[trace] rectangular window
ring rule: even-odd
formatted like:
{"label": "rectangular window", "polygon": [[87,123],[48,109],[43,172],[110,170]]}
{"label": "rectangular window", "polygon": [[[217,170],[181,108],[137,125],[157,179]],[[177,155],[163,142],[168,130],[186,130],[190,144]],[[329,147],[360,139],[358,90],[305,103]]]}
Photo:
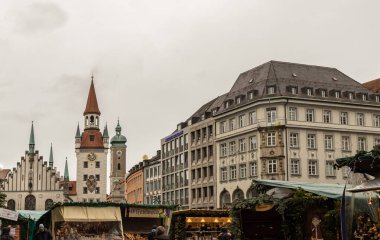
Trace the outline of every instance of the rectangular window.
{"label": "rectangular window", "polygon": [[230,149],[229,154],[231,155],[235,154],[236,146],[236,145],[235,141],[233,141],[229,143],[229,151]]}
{"label": "rectangular window", "polygon": [[244,139],[239,139],[239,151],[241,152],[245,152],[246,150],[246,140]]}
{"label": "rectangular window", "polygon": [[275,122],[276,120],[276,109],[267,109],[267,122],[270,123]]}
{"label": "rectangular window", "polygon": [[380,126],[380,115],[373,115],[373,126],[379,128]]}
{"label": "rectangular window", "polygon": [[334,177],[335,175],[334,162],[332,161],[326,161],[326,176],[329,177]]}
{"label": "rectangular window", "polygon": [[365,94],[362,95],[362,100],[365,101],[369,100],[368,99],[367,95]]}
{"label": "rectangular window", "polygon": [[308,96],[312,96],[313,95],[312,90],[311,88],[307,88],[306,90],[308,91],[306,91]]}
{"label": "rectangular window", "polygon": [[335,92],[335,97],[338,98],[340,98],[340,92],[338,91]]}
{"label": "rectangular window", "polygon": [[272,160],[268,160],[267,164],[268,168],[268,174],[273,174],[277,173],[277,164],[278,164],[277,160],[273,159]]}
{"label": "rectangular window", "polygon": [[251,124],[256,124],[257,122],[257,120],[256,111],[252,111],[254,112],[250,112],[249,115],[249,124],[253,125]]}
{"label": "rectangular window", "polygon": [[322,97],[326,97],[326,90],[321,90],[321,95]]}
{"label": "rectangular window", "polygon": [[294,121],[298,120],[297,119],[297,108],[295,107],[289,107],[289,112],[288,110],[289,116],[289,120]]}
{"label": "rectangular window", "polygon": [[348,97],[351,101],[353,98],[353,93],[349,92],[351,93],[348,93]]}
{"label": "rectangular window", "polygon": [[357,125],[360,126],[364,126],[364,114],[362,113],[357,113]]}
{"label": "rectangular window", "polygon": [[297,158],[297,161],[296,159],[292,159],[291,162],[291,174],[294,175],[300,175],[300,162]]}
{"label": "rectangular window", "polygon": [[231,180],[235,180],[237,178],[236,174],[237,176],[236,167],[237,166],[230,166],[230,178]]}
{"label": "rectangular window", "polygon": [[307,147],[310,149],[315,149],[316,147],[316,135],[314,134],[308,134],[307,137]]}
{"label": "rectangular window", "polygon": [[90,136],[90,140],[92,143],[95,139],[95,136],[91,134]]}
{"label": "rectangular window", "polygon": [[244,165],[240,165],[240,178],[246,178],[246,164],[242,164]]}
{"label": "rectangular window", "polygon": [[375,96],[375,100],[376,102],[380,102],[380,96]]}
{"label": "rectangular window", "polygon": [[306,116],[306,121],[309,122],[314,122],[314,109],[307,109]]}
{"label": "rectangular window", "polygon": [[374,146],[380,145],[380,138],[375,138],[374,141]]}
{"label": "rectangular window", "polygon": [[223,168],[221,168],[221,181],[227,181],[227,168],[225,167]]}
{"label": "rectangular window", "polygon": [[249,92],[248,95],[248,97],[251,101],[253,99],[254,95],[254,93],[253,92]]}
{"label": "rectangular window", "polygon": [[342,150],[345,151],[349,151],[350,149],[350,137],[348,136],[342,136]]}
{"label": "rectangular window", "polygon": [[236,104],[240,104],[241,102],[241,97],[237,97],[236,100]]}
{"label": "rectangular window", "polygon": [[325,149],[328,150],[332,150],[333,148],[333,136],[331,135],[325,135]]}
{"label": "rectangular window", "polygon": [[267,88],[267,93],[270,94],[274,94],[275,92],[275,87],[272,86]]}
{"label": "rectangular window", "polygon": [[98,187],[96,187],[95,192],[97,194],[101,193],[100,192],[100,188]]}
{"label": "rectangular window", "polygon": [[340,115],[340,124],[344,125],[348,125],[348,113],[346,112],[341,112]]}
{"label": "rectangular window", "polygon": [[100,175],[97,174],[95,175],[96,181],[100,181]]}
{"label": "rectangular window", "polygon": [[308,170],[308,174],[311,176],[316,176],[318,175],[317,168],[317,161],[311,160],[309,160]]}
{"label": "rectangular window", "polygon": [[225,133],[226,131],[226,122],[224,121],[222,122],[220,122],[220,133]]}
{"label": "rectangular window", "polygon": [[297,88],[295,87],[291,87],[291,92],[293,95],[297,94]]}
{"label": "rectangular window", "polygon": [[227,145],[228,144],[224,143],[220,145],[220,150],[221,152],[220,153],[222,157],[227,156]]}
{"label": "rectangular window", "polygon": [[229,130],[231,131],[235,129],[236,127],[235,119],[233,118],[231,119],[230,120],[230,129]]}
{"label": "rectangular window", "polygon": [[359,137],[358,140],[358,150],[361,151],[366,151],[366,138],[362,137]]}
{"label": "rectangular window", "polygon": [[276,133],[274,132],[268,132],[267,135],[267,146],[276,146]]}
{"label": "rectangular window", "polygon": [[298,133],[290,133],[289,139],[290,143],[290,147],[298,147]]}
{"label": "rectangular window", "polygon": [[331,123],[331,111],[329,110],[324,110],[323,113],[323,122],[326,123]]}
{"label": "rectangular window", "polygon": [[245,115],[241,115],[240,117],[239,115],[239,128],[241,128],[245,126]]}
{"label": "rectangular window", "polygon": [[88,168],[88,162],[86,161],[83,162],[83,167],[86,168]]}
{"label": "rectangular window", "polygon": [[250,149],[248,150],[253,150],[257,149],[257,141],[256,136],[252,136],[250,137],[249,138],[249,142],[250,146],[249,144]]}
{"label": "rectangular window", "polygon": [[88,192],[87,187],[83,187],[83,194],[87,194]]}
{"label": "rectangular window", "polygon": [[255,161],[256,162],[251,162],[250,165],[250,176],[252,177],[256,177],[257,175],[257,162]]}
{"label": "rectangular window", "polygon": [[88,177],[88,175],[86,174],[84,175],[83,176],[83,181],[87,181]]}

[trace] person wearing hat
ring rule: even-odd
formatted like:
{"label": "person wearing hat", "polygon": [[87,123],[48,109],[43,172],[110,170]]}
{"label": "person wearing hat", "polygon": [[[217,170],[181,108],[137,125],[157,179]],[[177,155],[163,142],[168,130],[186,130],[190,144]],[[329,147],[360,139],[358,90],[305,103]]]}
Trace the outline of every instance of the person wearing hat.
{"label": "person wearing hat", "polygon": [[2,229],[2,234],[0,240],[11,240],[15,239],[13,237],[9,235],[10,231],[10,228],[9,227],[5,227],[3,228]]}
{"label": "person wearing hat", "polygon": [[37,232],[37,234],[36,234],[34,239],[41,240],[52,240],[52,236],[49,231],[46,230],[43,224],[39,224],[39,228]]}

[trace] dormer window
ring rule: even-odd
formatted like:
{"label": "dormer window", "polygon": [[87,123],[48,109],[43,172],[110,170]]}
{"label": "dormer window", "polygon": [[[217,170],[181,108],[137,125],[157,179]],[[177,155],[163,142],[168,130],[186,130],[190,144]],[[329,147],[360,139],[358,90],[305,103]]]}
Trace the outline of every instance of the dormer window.
{"label": "dormer window", "polygon": [[326,90],[321,90],[321,95],[322,97],[326,97]]}
{"label": "dormer window", "polygon": [[275,94],[275,87],[273,86],[269,86],[271,87],[267,87],[267,94]]}
{"label": "dormer window", "polygon": [[293,95],[297,94],[297,87],[291,87],[291,92]]}
{"label": "dormer window", "polygon": [[253,99],[254,95],[254,93],[253,92],[249,92],[248,94],[248,98],[249,100]]}
{"label": "dormer window", "polygon": [[237,97],[236,100],[236,104],[240,104],[241,102],[241,97]]}
{"label": "dormer window", "polygon": [[229,108],[229,101],[225,102],[225,107],[226,109]]}
{"label": "dormer window", "polygon": [[338,98],[340,98],[340,92],[338,91],[335,92],[335,97]]}
{"label": "dormer window", "polygon": [[212,111],[212,115],[215,116],[217,112],[217,109],[215,109]]}
{"label": "dormer window", "polygon": [[348,93],[348,97],[350,100],[354,99],[354,94],[351,92]]}
{"label": "dormer window", "polygon": [[205,114],[203,114],[202,113],[201,118],[202,121],[205,120]]}
{"label": "dormer window", "polygon": [[378,102],[380,102],[380,96],[376,95],[375,97],[375,101]]}
{"label": "dormer window", "polygon": [[312,89],[311,88],[308,88],[307,87],[306,92],[308,96],[312,96]]}
{"label": "dormer window", "polygon": [[369,100],[368,99],[367,94],[363,94],[362,96],[362,100],[365,101]]}
{"label": "dormer window", "polygon": [[191,119],[190,118],[187,123],[188,123],[189,127],[192,123]]}
{"label": "dormer window", "polygon": [[90,141],[93,142],[94,142],[95,138],[96,137],[92,134],[90,134]]}

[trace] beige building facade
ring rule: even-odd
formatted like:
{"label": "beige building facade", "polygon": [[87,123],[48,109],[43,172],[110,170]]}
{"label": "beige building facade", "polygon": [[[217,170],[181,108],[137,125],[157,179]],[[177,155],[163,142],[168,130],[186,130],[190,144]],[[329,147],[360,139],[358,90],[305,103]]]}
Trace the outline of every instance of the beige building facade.
{"label": "beige building facade", "polygon": [[7,169],[0,170],[0,175],[2,179],[0,187],[0,191],[6,194],[7,208],[11,210],[47,210],[56,202],[63,202],[64,198],[63,193],[63,189],[60,185],[60,181],[63,179],[60,175],[59,171],[53,166],[53,153],[51,147],[49,162],[44,161],[43,157],[39,155],[39,151],[35,150],[34,131],[33,123],[32,126],[29,144],[29,149],[17,164],[16,167],[11,170]]}
{"label": "beige building facade", "polygon": [[125,193],[126,202],[132,204],[142,204],[144,200],[144,175],[143,162],[140,162],[140,163],[134,166],[129,172],[129,173],[126,178],[126,195]]}
{"label": "beige building facade", "polygon": [[218,180],[217,188],[218,208],[227,207],[233,200],[250,197],[255,194],[251,188],[252,179],[259,178],[291,181],[337,183],[344,183],[348,169],[336,170],[333,166],[336,158],[354,155],[358,150],[371,150],[372,146],[380,143],[380,97],[373,92],[366,89],[352,79],[335,69],[315,66],[278,62],[272,61],[241,74],[226,97],[222,106],[215,117],[216,135],[217,172]]}

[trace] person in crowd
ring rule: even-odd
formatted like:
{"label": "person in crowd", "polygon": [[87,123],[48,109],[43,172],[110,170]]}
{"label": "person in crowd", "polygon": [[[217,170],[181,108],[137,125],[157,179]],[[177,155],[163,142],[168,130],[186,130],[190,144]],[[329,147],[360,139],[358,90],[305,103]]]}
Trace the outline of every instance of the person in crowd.
{"label": "person in crowd", "polygon": [[226,228],[222,228],[221,232],[218,236],[218,239],[221,240],[230,240],[232,239],[232,235],[228,232]]}
{"label": "person in crowd", "polygon": [[151,231],[148,235],[148,240],[154,240],[154,237],[156,237],[157,226],[155,225],[154,224]]}
{"label": "person in crowd", "polygon": [[165,232],[165,228],[163,226],[159,226],[158,228],[157,226],[157,233],[155,238],[153,239],[169,239],[169,237]]}
{"label": "person in crowd", "polygon": [[36,234],[34,239],[39,240],[52,240],[52,236],[49,231],[46,230],[43,224],[40,224],[38,229],[37,234]]}
{"label": "person in crowd", "polygon": [[10,235],[10,229],[9,227],[5,227],[3,228],[2,229],[2,234],[0,239],[3,240],[12,240],[15,239],[11,236]]}

